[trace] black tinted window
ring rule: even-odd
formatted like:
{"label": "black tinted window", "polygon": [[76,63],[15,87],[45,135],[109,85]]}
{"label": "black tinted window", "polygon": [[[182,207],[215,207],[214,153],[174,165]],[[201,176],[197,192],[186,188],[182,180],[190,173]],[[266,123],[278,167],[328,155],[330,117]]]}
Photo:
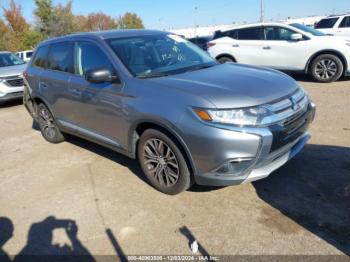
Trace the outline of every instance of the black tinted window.
{"label": "black tinted window", "polygon": [[234,39],[238,39],[238,31],[236,30],[229,30],[231,31],[226,31],[224,32],[220,31],[216,31],[214,35],[214,38],[212,39],[216,39],[224,37],[230,37]]}
{"label": "black tinted window", "polygon": [[350,16],[346,16],[348,17],[344,17],[340,25],[341,28],[346,28],[350,27]]}
{"label": "black tinted window", "polygon": [[89,42],[77,42],[75,50],[75,74],[82,76],[89,70],[94,69],[102,68],[107,69],[114,71],[113,67],[110,61],[102,50],[94,44]]}
{"label": "black tinted window", "polygon": [[238,39],[241,40],[262,40],[264,39],[263,30],[261,27],[257,27],[253,28],[248,28],[236,30],[238,31]]}
{"label": "black tinted window", "polygon": [[336,23],[337,22],[339,18],[326,18],[328,19],[323,19],[318,23],[316,24],[315,28],[318,29],[322,29],[333,28]]}
{"label": "black tinted window", "polygon": [[72,42],[63,42],[59,43],[56,43],[51,45],[48,58],[48,68],[52,70],[64,72],[73,73],[73,63],[72,46],[73,48]]}
{"label": "black tinted window", "polygon": [[266,27],[265,30],[266,40],[279,41],[287,41],[291,40],[292,33],[293,34],[295,34],[295,32],[286,28],[278,27]]}
{"label": "black tinted window", "polygon": [[33,66],[39,67],[42,68],[46,68],[47,64],[47,58],[49,46],[47,45],[48,46],[43,46],[39,48],[35,55],[35,57],[33,61]]}

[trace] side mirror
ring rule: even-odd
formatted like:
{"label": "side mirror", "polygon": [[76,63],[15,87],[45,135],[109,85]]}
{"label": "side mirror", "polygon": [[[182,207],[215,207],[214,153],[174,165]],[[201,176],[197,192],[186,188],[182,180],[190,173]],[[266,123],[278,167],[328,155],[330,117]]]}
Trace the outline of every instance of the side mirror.
{"label": "side mirror", "polygon": [[301,41],[303,39],[303,35],[298,33],[294,34],[291,35],[291,40],[294,41]]}
{"label": "side mirror", "polygon": [[108,82],[113,83],[118,83],[120,82],[118,76],[110,70],[108,69],[102,68],[98,68],[100,69],[92,69],[87,71],[85,75],[85,79],[89,82],[94,83],[104,83]]}

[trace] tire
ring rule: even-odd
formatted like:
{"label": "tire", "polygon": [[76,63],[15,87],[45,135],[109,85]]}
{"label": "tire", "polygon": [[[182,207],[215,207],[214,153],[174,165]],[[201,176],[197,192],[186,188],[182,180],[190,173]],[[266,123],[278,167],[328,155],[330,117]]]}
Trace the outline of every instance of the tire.
{"label": "tire", "polygon": [[41,103],[37,108],[38,121],[39,128],[43,137],[49,142],[55,144],[59,143],[65,140],[65,138],[57,126],[53,116],[47,106]]}
{"label": "tire", "polygon": [[321,55],[315,58],[312,62],[310,66],[310,73],[313,79],[318,82],[324,83],[328,83],[336,81],[342,76],[344,68],[342,61],[336,56],[331,54],[324,54],[326,55]]}
{"label": "tire", "polygon": [[217,59],[217,60],[220,64],[229,63],[235,63],[235,61],[231,58],[227,56],[223,56]]}
{"label": "tire", "polygon": [[192,183],[191,175],[185,159],[181,151],[174,141],[162,132],[154,129],[149,129],[143,133],[139,141],[137,150],[138,152],[138,159],[141,167],[145,175],[153,187],[166,194],[171,195],[175,195],[187,190],[191,187]]}

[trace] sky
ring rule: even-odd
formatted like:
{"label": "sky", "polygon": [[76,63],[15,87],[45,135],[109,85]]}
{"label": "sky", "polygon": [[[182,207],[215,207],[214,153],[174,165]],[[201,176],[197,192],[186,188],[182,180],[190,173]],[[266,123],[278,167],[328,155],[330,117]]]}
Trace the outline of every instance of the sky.
{"label": "sky", "polygon": [[[101,11],[106,13],[115,18],[128,11],[136,12],[143,20],[146,28],[163,29],[176,29],[188,27],[192,27],[195,25],[203,26],[245,22],[255,22],[259,20],[260,14],[260,0],[99,0],[95,1],[87,0],[74,0],[73,5],[74,13],[79,14],[84,14]],[[265,0],[265,14],[266,20],[278,20],[290,17],[301,17],[319,15],[326,15],[338,13],[346,13],[350,12],[350,0]],[[35,7],[34,0],[16,0],[22,5],[23,13],[30,22],[34,21],[33,12]],[[66,3],[66,0],[53,0],[54,4],[61,3]],[[1,5],[6,6],[8,0],[0,0]]]}

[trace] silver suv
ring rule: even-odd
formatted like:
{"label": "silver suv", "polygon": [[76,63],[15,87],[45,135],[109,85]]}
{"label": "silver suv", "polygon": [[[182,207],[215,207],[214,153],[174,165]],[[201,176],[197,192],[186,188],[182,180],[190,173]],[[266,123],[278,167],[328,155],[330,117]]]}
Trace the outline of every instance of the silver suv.
{"label": "silver suv", "polygon": [[315,106],[301,87],[287,75],[273,70],[235,64],[219,64],[206,53],[188,41],[176,35],[160,31],[138,30],[126,30],[78,34],[47,41],[40,44],[24,75],[26,85],[24,97],[25,106],[38,124],[45,139],[51,143],[63,142],[67,134],[76,135],[110,148],[129,157],[138,159],[141,168],[152,185],[166,194],[176,194],[188,189],[193,184],[223,186],[240,184],[257,180],[266,177],[298,153],[309,139],[307,130],[315,115]]}
{"label": "silver suv", "polygon": [[9,52],[0,52],[0,103],[2,103],[11,100],[17,99],[21,99],[23,95],[23,90],[24,90],[22,74],[26,67],[25,62],[16,56],[16,55]]}

